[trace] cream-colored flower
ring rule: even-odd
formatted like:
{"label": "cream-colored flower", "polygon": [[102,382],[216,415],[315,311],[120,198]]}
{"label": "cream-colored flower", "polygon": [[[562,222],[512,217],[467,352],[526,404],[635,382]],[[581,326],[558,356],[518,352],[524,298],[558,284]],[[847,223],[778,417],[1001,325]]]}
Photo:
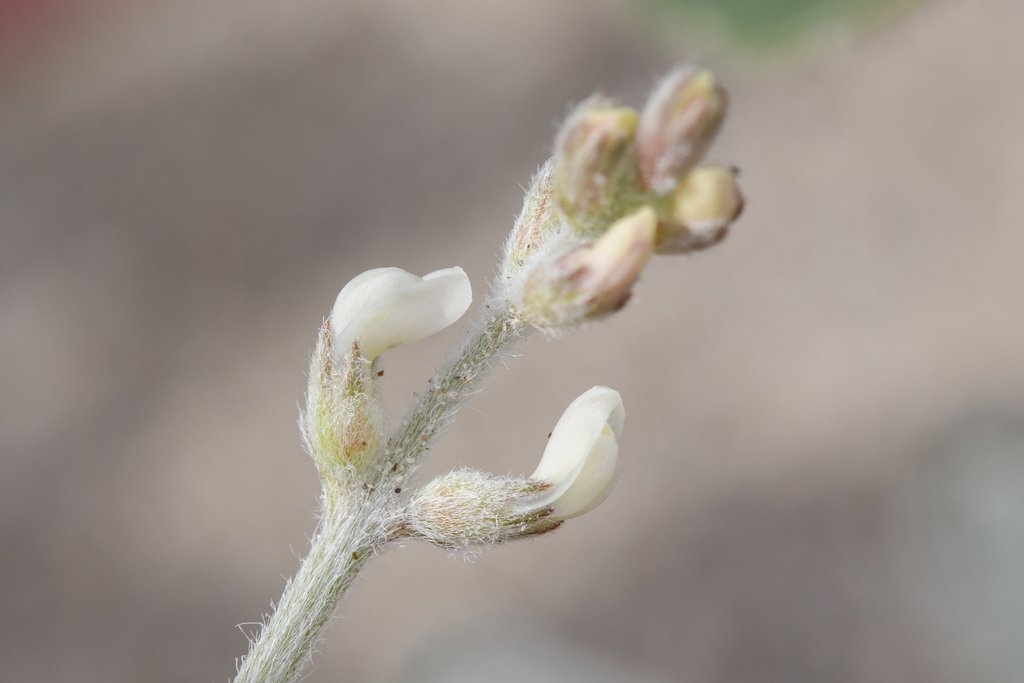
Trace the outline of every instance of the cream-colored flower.
{"label": "cream-colored flower", "polygon": [[594,387],[573,401],[556,424],[539,465],[529,479],[496,476],[468,469],[459,469],[436,478],[417,491],[408,503],[398,535],[415,537],[452,550],[464,550],[542,534],[557,528],[566,520],[592,510],[608,496],[616,474],[618,463],[618,440],[623,431],[624,411],[618,392],[605,387]]}
{"label": "cream-colored flower", "polygon": [[389,349],[425,338],[449,326],[461,317],[472,301],[471,285],[465,272],[459,266],[431,272],[421,278],[399,268],[387,267],[366,271],[349,282],[339,293],[330,316],[335,359],[340,360],[357,344],[362,355],[371,360]]}
{"label": "cream-colored flower", "polygon": [[618,439],[622,437],[625,414],[620,395],[613,389],[597,386],[587,391],[571,403],[555,426],[538,467],[530,477],[530,481],[547,485],[544,491],[519,504],[519,513],[550,507],[553,511],[546,521],[560,521],[580,515],[594,508],[608,496],[618,468]]}

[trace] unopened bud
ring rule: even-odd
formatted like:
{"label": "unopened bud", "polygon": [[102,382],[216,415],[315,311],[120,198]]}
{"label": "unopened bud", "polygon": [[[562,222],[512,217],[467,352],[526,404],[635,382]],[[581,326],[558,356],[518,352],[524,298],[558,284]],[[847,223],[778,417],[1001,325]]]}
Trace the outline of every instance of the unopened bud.
{"label": "unopened bud", "polygon": [[683,176],[700,161],[716,133],[724,117],[727,105],[726,93],[716,82],[710,71],[687,65],[679,68],[664,78],[652,94],[640,117],[636,146],[637,164],[642,183],[649,190],[663,195],[672,191]]}
{"label": "unopened bud", "polygon": [[555,144],[555,184],[559,205],[570,223],[585,234],[595,235],[614,218],[614,211],[622,196],[634,187],[635,167],[633,148],[639,114],[632,108],[609,106],[600,100],[592,99],[578,106],[562,127]]}
{"label": "unopened bud", "polygon": [[643,207],[615,223],[594,243],[580,247],[552,261],[540,264],[530,275],[525,283],[522,298],[522,312],[535,324],[544,327],[565,327],[612,313],[622,308],[628,300],[632,288],[653,252],[657,226],[657,216],[651,207]]}
{"label": "unopened bud", "polygon": [[673,194],[671,217],[659,224],[655,250],[659,253],[682,253],[712,246],[725,237],[731,224],[742,212],[744,201],[736,180],[736,171],[730,168],[718,167],[698,167],[687,174]]}

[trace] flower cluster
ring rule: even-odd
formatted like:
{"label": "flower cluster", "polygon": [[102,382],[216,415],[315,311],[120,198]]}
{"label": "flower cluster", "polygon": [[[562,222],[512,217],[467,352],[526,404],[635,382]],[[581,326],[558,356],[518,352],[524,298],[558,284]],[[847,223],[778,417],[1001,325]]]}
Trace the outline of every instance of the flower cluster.
{"label": "flower cluster", "polygon": [[709,71],[686,66],[663,79],[640,112],[599,96],[586,100],[569,115],[556,138],[554,155],[534,177],[505,247],[485,305],[462,342],[439,367],[396,429],[386,436],[380,398],[381,356],[392,348],[427,337],[458,321],[473,302],[469,279],[460,267],[447,268],[419,277],[397,268],[378,268],[359,275],[342,289],[320,332],[312,358],[301,426],[305,445],[316,464],[323,486],[323,514],[309,553],[238,669],[237,683],[297,680],[336,604],[366,562],[392,540],[412,537],[449,550],[471,553],[501,542],[543,534],[598,506],[608,495],[618,470],[625,412],[618,392],[598,385],[571,402],[553,429],[536,469],[529,477],[499,476],[467,468],[452,470],[411,492],[405,484],[426,451],[434,444],[498,356],[532,329],[555,334],[613,314],[624,306],[652,255],[694,252],[719,242],[742,210],[743,200],[732,167],[702,165],[703,157],[723,121],[727,99]]}
{"label": "flower cluster", "polygon": [[[376,360],[385,351],[428,336],[459,320],[473,298],[470,283],[462,269],[455,267],[429,273],[421,278],[397,268],[378,268],[361,274],[344,286],[322,331],[318,351],[314,356],[304,424],[307,445],[325,479],[336,486],[362,489],[374,484],[381,472],[379,466],[381,422],[377,396]],[[618,466],[618,441],[623,430],[624,412],[618,391],[595,386],[572,402],[554,428],[536,471],[527,479],[497,477],[466,469],[456,470],[427,484],[412,496],[392,534],[418,537],[443,547],[465,549],[545,532],[594,507],[608,495]]]}
{"label": "flower cluster", "polygon": [[[652,255],[700,250],[720,241],[744,205],[733,168],[699,165],[725,114],[726,96],[708,71],[684,66],[663,79],[641,112],[599,96],[586,100],[569,115],[556,140],[554,157],[536,176],[509,239],[489,300],[489,313],[451,363],[441,370],[394,437],[385,440],[379,397],[379,357],[389,349],[424,338],[456,322],[470,306],[473,292],[465,272],[456,266],[418,277],[398,268],[378,268],[359,275],[340,291],[314,353],[303,423],[305,440],[328,490],[351,502],[369,494],[400,493],[421,452],[439,435],[480,372],[502,347],[532,328],[550,331],[569,329],[621,310]],[[546,532],[598,505],[608,494],[617,471],[624,412],[618,392],[596,386],[573,401],[555,427],[537,469],[528,477],[502,477],[462,468],[432,480],[406,499],[389,498],[386,537],[417,537],[442,547],[465,550]]]}
{"label": "flower cluster", "polygon": [[503,271],[510,282],[521,269],[525,271],[518,297],[523,313],[535,327],[553,331],[612,314],[623,306],[652,254],[681,254],[706,248],[722,240],[744,207],[734,167],[699,165],[724,118],[727,98],[709,71],[685,65],[662,80],[641,112],[600,97],[590,98],[575,108],[557,136],[553,161],[540,173],[528,193],[524,210],[509,240]]}

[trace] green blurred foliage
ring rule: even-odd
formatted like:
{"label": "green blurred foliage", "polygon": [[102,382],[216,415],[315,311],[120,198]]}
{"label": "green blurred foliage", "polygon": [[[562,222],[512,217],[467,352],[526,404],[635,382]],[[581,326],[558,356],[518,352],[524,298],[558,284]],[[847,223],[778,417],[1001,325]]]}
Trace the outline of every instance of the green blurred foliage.
{"label": "green blurred foliage", "polygon": [[800,41],[813,31],[823,27],[849,26],[856,27],[883,22],[900,14],[913,4],[915,0],[652,0],[658,9],[682,19],[694,19],[717,26],[728,39],[758,49],[784,48]]}

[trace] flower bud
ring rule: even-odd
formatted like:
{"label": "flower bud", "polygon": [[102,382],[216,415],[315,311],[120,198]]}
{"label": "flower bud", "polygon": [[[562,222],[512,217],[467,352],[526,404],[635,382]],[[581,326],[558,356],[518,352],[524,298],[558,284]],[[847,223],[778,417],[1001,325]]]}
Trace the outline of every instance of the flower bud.
{"label": "flower bud", "polygon": [[610,222],[616,205],[623,194],[633,188],[635,173],[633,147],[638,117],[636,110],[626,107],[615,107],[598,98],[592,98],[577,107],[563,125],[555,142],[555,161],[554,178],[559,205],[568,221],[586,234],[595,234]]}
{"label": "flower bud", "polygon": [[708,166],[695,168],[684,178],[673,194],[671,217],[659,224],[655,251],[659,253],[683,253],[711,246],[725,237],[731,224],[742,212],[744,201],[736,180],[736,170],[728,168]]}
{"label": "flower bud", "polygon": [[664,78],[652,94],[641,115],[637,135],[637,165],[642,183],[649,190],[661,195],[668,194],[691,168],[698,163],[717,132],[726,111],[727,102],[724,90],[717,85],[711,72],[687,65],[677,69]]}
{"label": "flower bud", "polygon": [[388,349],[425,338],[454,323],[468,308],[472,300],[471,285],[464,271],[458,267],[434,271],[421,278],[398,268],[390,267],[370,270],[361,274],[348,283],[339,293],[330,316],[335,358],[338,362],[357,347],[361,354],[371,361]]}
{"label": "flower bud", "polygon": [[532,323],[545,327],[564,327],[609,314],[623,308],[631,293],[631,289],[653,252],[658,217],[650,207],[644,207],[620,220],[592,244],[580,247],[562,256],[541,264],[528,277],[522,293],[522,312]]}
{"label": "flower bud", "polygon": [[619,392],[597,385],[574,400],[562,415],[552,432],[539,465],[531,476],[530,481],[547,487],[527,501],[520,502],[517,509],[522,513],[541,506],[553,509],[548,521],[562,521],[582,514],[594,508],[608,496],[618,468],[619,439],[623,433],[625,413]]}

